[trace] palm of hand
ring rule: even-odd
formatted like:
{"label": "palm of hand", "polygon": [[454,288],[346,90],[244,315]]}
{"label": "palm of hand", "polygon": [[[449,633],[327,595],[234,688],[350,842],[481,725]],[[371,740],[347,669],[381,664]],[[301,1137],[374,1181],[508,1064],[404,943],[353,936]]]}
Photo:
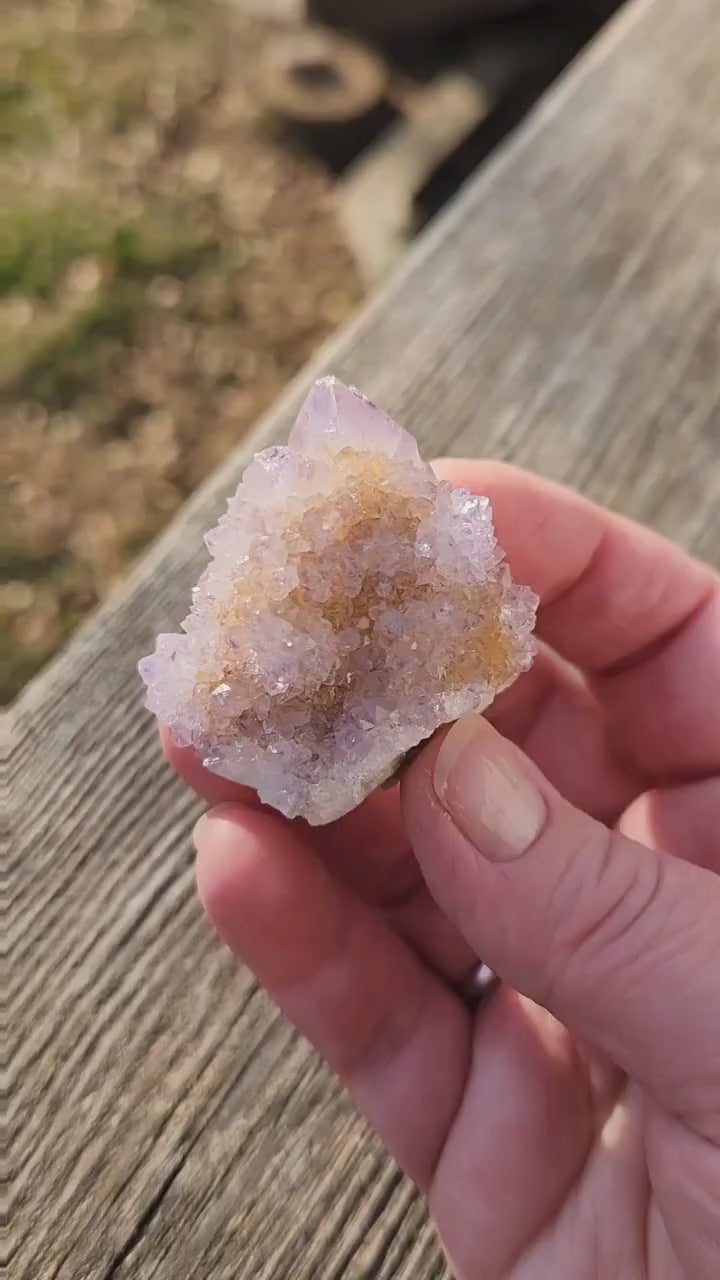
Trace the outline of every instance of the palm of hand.
{"label": "palm of hand", "polygon": [[[669,960],[675,988],[661,989],[664,955],[653,987],[652,959],[658,944],[651,917],[658,885],[595,885],[603,910],[586,906],[593,887],[573,871],[542,904],[513,900],[509,916],[501,898],[463,914],[452,906],[464,887],[440,852],[433,870],[413,853],[424,845],[435,743],[408,772],[403,816],[397,789],[378,794],[340,823],[314,832],[262,810],[238,788],[204,773],[191,753],[168,748],[177,768],[213,805],[230,803],[198,833],[200,893],[219,931],[342,1077],[397,1159],[425,1192],[449,1256],[460,1280],[500,1277],[515,1280],[710,1277],[720,1268],[720,949],[698,921],[698,949]],[[720,872],[720,729],[705,714],[707,693],[720,685],[720,608],[712,574],[649,535],[509,469],[458,464],[452,478],[492,493],[503,540],[518,578],[532,583],[545,603],[541,618],[542,651],[536,665],[492,710],[495,727],[524,751],[572,804],[645,845],[666,848],[711,876]],[[649,1005],[666,1008],[667,1046],[641,1077],[626,1072],[625,1046],[594,1035],[592,1005],[622,963],[631,983],[649,983]],[[455,992],[484,952],[507,982],[473,1016]],[[693,1040],[678,1026],[673,1012],[699,981],[708,1011]],[[704,697],[682,686],[687,666],[709,669]],[[577,1017],[564,985],[575,973],[590,1013]],[[648,966],[638,945],[647,916]],[[677,937],[669,920],[666,951],[672,952]]]}

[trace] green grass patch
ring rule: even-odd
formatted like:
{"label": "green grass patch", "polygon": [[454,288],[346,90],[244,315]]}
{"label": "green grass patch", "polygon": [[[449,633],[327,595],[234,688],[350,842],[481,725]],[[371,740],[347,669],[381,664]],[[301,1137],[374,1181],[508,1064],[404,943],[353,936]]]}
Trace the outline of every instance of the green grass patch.
{"label": "green grass patch", "polygon": [[107,251],[108,258],[112,264],[113,274],[122,279],[142,281],[149,281],[157,275],[171,275],[183,279],[192,275],[201,267],[217,259],[218,249],[212,240],[199,236],[193,237],[182,230],[181,226],[165,221],[154,221],[150,216],[133,223],[120,224],[113,233]]}
{"label": "green grass patch", "polygon": [[0,294],[18,293],[31,298],[50,299],[73,261],[87,257],[99,258],[106,278],[148,281],[160,273],[187,277],[216,255],[212,240],[182,225],[183,219],[171,210],[146,213],[130,220],[68,198],[46,206],[19,204],[4,211],[0,223]]}
{"label": "green grass patch", "polygon": [[15,639],[8,629],[0,628],[0,707],[6,707],[19,693],[27,682],[42,669],[53,651],[46,652],[42,649],[33,651],[25,644]]}
{"label": "green grass patch", "polygon": [[0,147],[5,150],[18,143],[30,147],[46,141],[50,135],[47,119],[39,105],[30,85],[19,76],[0,81]]}
{"label": "green grass patch", "polygon": [[34,207],[27,204],[6,208],[0,223],[0,294],[19,293],[32,298],[46,299],[50,297],[73,260],[96,253],[108,234],[94,212],[67,202],[45,207]]}
{"label": "green grass patch", "polygon": [[11,389],[18,396],[39,401],[53,410],[65,410],[76,406],[79,400],[91,399],[101,394],[117,366],[124,348],[137,340],[141,331],[144,297],[134,287],[113,289],[101,296],[95,304],[76,317],[61,334],[32,355]]}
{"label": "green grass patch", "polygon": [[44,581],[62,576],[73,562],[69,551],[61,550],[45,556],[33,556],[14,542],[1,541],[0,546],[0,580],[7,581],[17,579],[29,582]]}
{"label": "green grass patch", "polygon": [[[187,280],[206,265],[216,262],[221,249],[209,237],[183,224],[182,216],[173,216],[173,209],[147,211],[137,218],[115,220],[105,211],[66,201],[50,207],[16,209],[0,227],[0,295],[19,294],[60,308],[52,336],[38,346],[22,335],[5,349],[6,387],[14,396],[41,401],[50,411],[63,410],[103,397],[126,348],[139,341],[149,312],[145,289],[160,274]],[[92,256],[101,268],[101,285],[83,308],[65,306],[58,290],[74,261]]]}

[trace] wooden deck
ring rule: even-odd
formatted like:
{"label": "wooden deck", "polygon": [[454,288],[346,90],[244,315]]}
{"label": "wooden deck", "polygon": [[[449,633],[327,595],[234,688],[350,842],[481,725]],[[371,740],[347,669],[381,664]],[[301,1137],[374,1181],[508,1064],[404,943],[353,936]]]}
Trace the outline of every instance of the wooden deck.
{"label": "wooden deck", "polygon": [[4,884],[7,1012],[12,1033],[7,1121],[10,1218],[2,1247],[13,1280],[350,1280],[429,1280],[446,1274],[420,1202],[363,1128],[323,1067],[216,942],[194,898],[190,832],[197,805],[163,766],[134,667],[157,631],[178,624],[203,557],[200,536],[236,482],[249,449],[283,437],[311,375],[328,369],[359,385],[418,432],[427,453],[489,454],[519,461],[655,525],[711,560],[720,553],[720,9],[717,0],[633,0],[412,252],[393,284],[296,384],[176,520],[116,595],[24,695],[8,718],[13,827]]}

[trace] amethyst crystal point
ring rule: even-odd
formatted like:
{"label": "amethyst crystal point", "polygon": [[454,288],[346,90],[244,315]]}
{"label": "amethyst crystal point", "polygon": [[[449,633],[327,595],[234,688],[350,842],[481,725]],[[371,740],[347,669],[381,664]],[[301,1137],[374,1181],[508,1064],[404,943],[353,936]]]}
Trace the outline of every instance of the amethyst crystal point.
{"label": "amethyst crystal point", "polygon": [[224,516],[206,538],[212,559],[195,589],[183,634],[159,636],[155,653],[139,663],[149,706],[181,745],[192,745],[212,772],[255,788],[261,799],[289,817],[303,816],[312,824],[324,824],[351,810],[392,774],[405,754],[441,725],[470,710],[481,710],[532,661],[536,598],[528,589],[513,585],[495,539],[489,501],[439,481],[421,459],[414,439],[359,393],[328,377],[315,385],[285,446],[263,450],[250,464]]}

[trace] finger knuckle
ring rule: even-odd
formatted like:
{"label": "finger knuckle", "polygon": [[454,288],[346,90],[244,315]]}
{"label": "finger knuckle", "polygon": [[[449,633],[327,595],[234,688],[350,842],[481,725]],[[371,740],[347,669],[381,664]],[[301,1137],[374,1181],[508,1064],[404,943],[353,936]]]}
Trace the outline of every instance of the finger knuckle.
{"label": "finger knuckle", "polygon": [[629,973],[638,960],[648,952],[652,934],[657,926],[657,905],[663,890],[663,862],[649,849],[645,857],[642,850],[620,842],[615,833],[598,825],[591,833],[582,836],[568,857],[551,895],[547,918],[548,976],[552,990],[574,978],[588,991],[593,982],[602,982],[622,971]]}
{"label": "finger knuckle", "polygon": [[419,978],[408,988],[405,1001],[390,1004],[379,1002],[377,1014],[368,1018],[366,1023],[357,1026],[352,1045],[345,1061],[341,1066],[340,1073],[349,1084],[371,1076],[381,1075],[396,1065],[416,1035],[427,1013],[428,984]]}

